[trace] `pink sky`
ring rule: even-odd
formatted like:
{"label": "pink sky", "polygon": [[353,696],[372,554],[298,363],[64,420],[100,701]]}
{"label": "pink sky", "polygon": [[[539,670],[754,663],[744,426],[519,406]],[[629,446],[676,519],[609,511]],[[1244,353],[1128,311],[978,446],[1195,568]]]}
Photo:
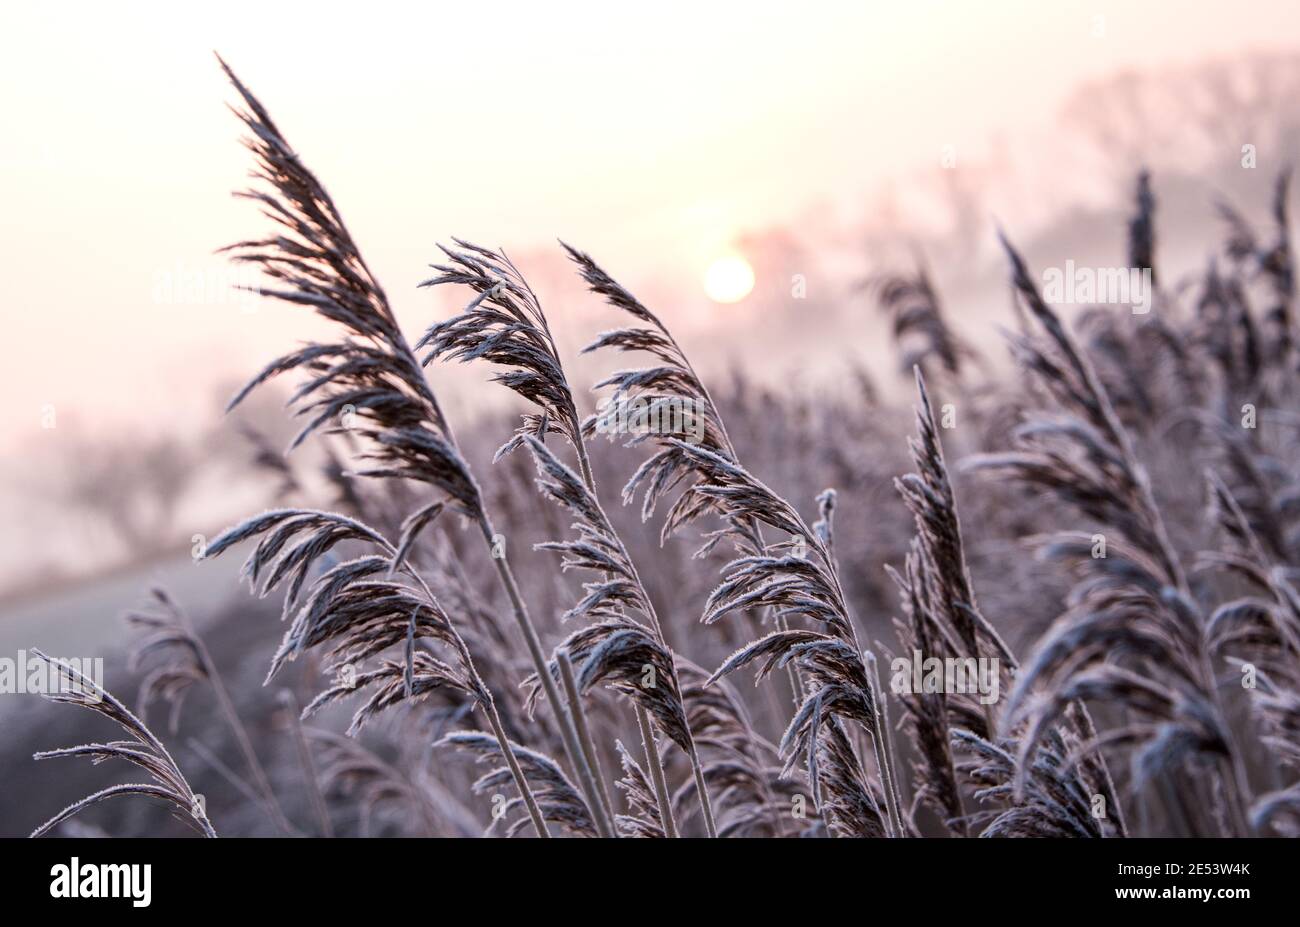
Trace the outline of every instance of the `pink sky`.
{"label": "pink sky", "polygon": [[1081,82],[1126,67],[1148,67],[1277,46],[1297,33],[1295,3],[1153,3],[659,3],[631,9],[621,4],[280,4],[232,2],[199,13],[173,4],[8,4],[0,46],[2,241],[9,356],[0,371],[10,440],[36,426],[45,404],[108,428],[121,421],[175,430],[209,408],[213,379],[245,374],[303,334],[303,315],[275,308],[247,313],[229,292],[176,294],[176,287],[227,282],[212,249],[265,228],[251,208],[228,197],[249,166],[212,52],[218,49],[261,98],[340,204],[364,250],[412,328],[430,322],[431,302],[413,290],[437,242],[455,234],[524,253],[562,237],[594,253],[632,285],[651,280],[699,301],[702,270],[741,232],[819,212],[856,216],[873,186],[937,159],[942,146],[982,151],[995,133],[1011,137],[1048,123],[1065,94]]}

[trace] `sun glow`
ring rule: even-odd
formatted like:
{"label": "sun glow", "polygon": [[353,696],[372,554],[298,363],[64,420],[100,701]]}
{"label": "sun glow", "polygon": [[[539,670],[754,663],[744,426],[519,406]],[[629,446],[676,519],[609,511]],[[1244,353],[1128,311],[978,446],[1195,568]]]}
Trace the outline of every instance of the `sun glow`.
{"label": "sun glow", "polygon": [[744,299],[751,291],[755,283],[754,271],[748,262],[741,256],[733,254],[718,258],[709,265],[704,276],[704,289],[711,300],[723,304],[732,304]]}

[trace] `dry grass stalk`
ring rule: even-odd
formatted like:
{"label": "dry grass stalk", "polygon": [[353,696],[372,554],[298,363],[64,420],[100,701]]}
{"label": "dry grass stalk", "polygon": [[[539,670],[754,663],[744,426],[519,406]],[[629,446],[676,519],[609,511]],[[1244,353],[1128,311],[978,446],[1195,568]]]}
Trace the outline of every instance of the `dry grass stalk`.
{"label": "dry grass stalk", "polygon": [[[1075,589],[1067,609],[1022,669],[1004,712],[1004,727],[1033,718],[1020,746],[1018,790],[1023,790],[1029,754],[1050,723],[1078,699],[1117,700],[1139,716],[1158,719],[1160,725],[1137,719],[1107,743],[1143,741],[1134,766],[1139,782],[1157,775],[1175,775],[1196,757],[1210,757],[1220,763],[1224,796],[1235,830],[1247,828],[1242,809],[1248,789],[1203,641],[1203,622],[1144,470],[1087,356],[1039,294],[1020,256],[1006,243],[1017,291],[1048,338],[1043,348],[1024,338],[1016,340],[1017,353],[1067,413],[1033,418],[1017,432],[1024,451],[975,458],[973,467],[1008,471],[1019,480],[1054,491],[1095,520],[1118,530],[1119,538],[1107,538],[1106,557],[1092,556],[1094,540],[1086,535],[1061,535],[1042,544],[1043,556],[1065,562],[1088,578]],[[1117,652],[1139,661],[1144,671],[1140,678],[1109,662]],[[1036,704],[1027,698],[1031,689],[1041,681],[1046,696]]]}
{"label": "dry grass stalk", "polygon": [[[698,444],[667,435],[656,436],[660,449],[638,469],[623,491],[627,503],[643,488],[642,518],[648,518],[668,491],[687,483],[665,516],[661,540],[707,514],[720,518],[725,526],[708,534],[701,556],[726,539],[743,555],[727,567],[728,578],[711,596],[702,620],[707,624],[738,608],[772,608],[780,617],[780,630],[740,652],[714,674],[715,679],[774,647],[782,651],[767,666],[797,666],[813,678],[797,683],[803,699],[781,745],[783,752],[806,758],[815,801],[820,797],[817,741],[824,713],[856,718],[878,743],[866,672],[830,549],[830,520],[833,492],[820,498],[824,518],[810,529],[794,509],[736,463],[736,453],[708,390],[665,325],[585,254],[568,249],[592,291],[646,325],[604,333],[587,351],[605,347],[651,353],[661,366],[617,373],[596,387],[614,386],[613,407],[631,396],[654,402],[689,400],[696,410],[702,433]],[[834,633],[830,636],[789,630],[789,618],[798,616],[826,623]],[[763,524],[792,539],[789,543],[765,545],[760,532]],[[788,554],[801,542],[812,546],[815,555],[806,559]],[[587,431],[595,431],[595,419],[586,422]],[[831,750],[828,755],[838,761],[843,754]],[[651,436],[634,436],[634,445]],[[822,638],[820,645],[803,635]]]}
{"label": "dry grass stalk", "polygon": [[[304,734],[315,746],[321,758],[321,780],[332,795],[349,797],[358,816],[360,836],[367,837],[374,833],[374,819],[389,810],[405,829],[417,825],[421,836],[434,836],[439,833],[440,813],[432,797],[409,773],[386,761],[354,739],[314,727],[304,727]],[[478,833],[474,828],[464,828],[461,833],[470,834]]]}
{"label": "dry grass stalk", "polygon": [[37,760],[76,756],[86,757],[97,763],[112,759],[121,759],[144,770],[152,781],[148,783],[132,783],[113,786],[85,797],[65,808],[33,831],[32,837],[42,836],[86,808],[119,795],[136,795],[159,799],[169,804],[174,816],[198,830],[205,838],[217,836],[207,816],[204,803],[193,791],[162,742],[118,700],[88,677],[64,662],[51,659],[39,650],[32,649],[34,655],[57,668],[60,680],[59,691],[43,696],[51,701],[75,705],[89,709],[116,723],[131,739],[89,744],[40,752],[33,757]]}
{"label": "dry grass stalk", "polygon": [[[488,527],[479,489],[461,455],[440,407],[398,325],[383,290],[371,274],[328,194],[289,146],[262,106],[222,62],[246,109],[236,112],[252,134],[245,142],[258,160],[257,176],[271,189],[240,194],[259,203],[284,232],[230,246],[232,260],[255,267],[274,282],[263,294],[309,308],[337,325],[343,336],[334,343],[312,343],[273,362],[232,400],[233,407],[258,385],[289,370],[300,370],[310,377],[289,400],[308,421],[295,440],[295,446],[319,429],[348,430],[366,446],[361,458],[375,462],[359,475],[410,480],[439,490],[447,499],[432,502],[410,518],[403,533],[414,536],[446,506]],[[421,668],[424,685],[454,685],[479,703],[500,742],[538,836],[549,834],[517,762],[512,759],[491,692],[479,677],[468,648],[420,576],[403,561],[408,538],[394,545],[358,521],[324,512],[280,510],[252,519],[213,542],[206,553],[212,557],[237,541],[269,532],[250,559],[250,580],[269,567],[263,594],[293,572],[285,609],[292,607],[316,560],[342,540],[360,540],[380,552],[335,566],[316,581],[272,665],[272,672],[305,647],[330,641],[343,660],[362,659],[425,631],[454,651],[459,667],[426,663]],[[375,710],[393,701],[391,688],[368,704]],[[415,585],[366,577],[402,573]],[[366,681],[382,686],[392,682],[384,668]],[[406,671],[404,693],[414,695],[414,665]],[[276,560],[277,555],[294,537],[301,541]],[[518,601],[520,621],[527,624],[526,612]]]}
{"label": "dry grass stalk", "polygon": [[[842,427],[848,406],[784,398],[737,378],[730,421],[742,443],[782,454],[768,485],[741,458],[710,392],[663,321],[581,252],[565,247],[590,289],[634,321],[589,346],[650,355],[650,366],[616,372],[596,387],[612,391],[610,410],[582,420],[539,297],[506,253],[455,240],[425,285],[468,286],[471,302],[411,347],[330,198],[234,75],[262,190],[246,193],[278,227],[266,237],[232,246],[232,258],[266,275],[265,296],[303,306],[332,323],[331,334],[273,361],[236,398],[290,370],[305,377],[288,402],[304,425],[292,444],[321,438],[341,513],[286,504],[248,520],[209,544],[209,557],[249,541],[246,575],[259,595],[282,591],[286,630],[267,679],[303,654],[335,677],[301,712],[308,717],[355,695],[350,735],[390,738],[394,762],[354,738],[312,731],[332,799],[345,799],[361,829],[478,835],[483,825],[459,800],[461,769],[434,769],[432,744],[460,747],[491,766],[468,790],[493,801],[491,833],[668,837],[689,831],[696,806],[709,836],[910,836],[936,829],[917,813],[926,804],[954,835],[1099,837],[1128,833],[1121,797],[1137,806],[1136,832],[1300,833],[1300,602],[1295,570],[1300,492],[1296,459],[1294,278],[1285,171],[1273,191],[1273,231],[1261,235],[1228,206],[1229,242],[1184,307],[1185,286],[1163,275],[1150,317],[1089,306],[1069,329],[1039,292],[1023,259],[1007,245],[1022,326],[1013,344],[1024,379],[972,395],[969,414],[987,446],[1012,448],[970,461],[1069,504],[1077,531],[1062,531],[1031,502],[987,518],[1009,536],[1025,536],[1074,583],[1022,668],[977,601],[969,556],[979,572],[986,534],[967,543],[922,367],[955,382],[972,355],[951,330],[928,270],[876,281],[919,391],[910,472],[895,481],[907,513],[887,491],[901,443],[859,365],[872,421],[862,434]],[[741,647],[710,674],[667,645],[693,638],[673,621],[693,579],[666,551],[663,569],[686,588],[647,588],[654,559],[635,561],[601,503],[586,441],[634,401],[656,411],[690,408],[699,433],[633,433],[628,443],[650,449],[622,491],[647,520],[664,503],[661,542],[697,524],[705,531],[702,557],[729,543],[737,554],[704,604],[701,635],[722,632]],[[997,657],[1009,695],[1000,714],[962,692],[899,693],[915,766],[907,797],[875,653],[862,648],[852,609],[870,615],[892,592],[878,587],[879,549],[896,562],[903,648],[943,659]],[[168,599],[161,615],[136,616],[148,635],[132,665],[145,668],[140,701],[167,700],[174,720],[191,685],[212,683],[252,771],[250,786],[201,743],[195,749],[252,803],[274,797],[202,642]],[[501,478],[481,488],[423,371],[436,358],[497,364],[496,380],[532,405],[495,458]],[[37,755],[127,759],[151,778],[90,795],[37,830],[42,834],[91,804],[121,793],[158,797],[204,834],[213,829],[163,745],[120,704],[81,693],[55,695],[111,717],[134,738]],[[477,569],[475,532],[496,549],[495,515],[588,575],[576,602],[556,577],[528,578],[527,600],[515,571],[533,566],[493,553],[492,566],[529,655],[501,625]],[[789,499],[809,498],[828,481],[872,505],[865,544],[835,544],[833,491],[817,496],[819,519],[810,526]],[[1156,271],[1156,205],[1149,173],[1141,173],[1126,242],[1129,267]],[[745,666],[790,678],[794,715],[775,700],[756,718],[725,677]],[[312,492],[285,460],[255,435],[256,465],[275,477],[282,495]],[[548,656],[529,612],[554,608],[581,622]],[[541,494],[577,520],[569,536],[550,506],[528,523],[530,461],[510,453],[527,446]],[[981,587],[994,612],[1018,610],[1040,587],[1013,583]],[[625,808],[616,808],[599,767],[600,744],[616,744]],[[1179,490],[1209,463],[1209,517]],[[1124,795],[1114,787],[1102,755],[1128,759]],[[693,774],[671,785],[672,742],[684,752]],[[1220,540],[1186,572],[1182,550],[1203,549],[1212,528]],[[1259,430],[1236,421],[1243,404],[1264,407]],[[1224,666],[1257,683],[1233,699]],[[622,747],[635,716],[645,758]],[[1099,734],[1084,704],[1112,706]],[[1010,428],[1026,408],[1025,385],[1047,401]],[[322,795],[312,794],[323,833],[333,826]],[[479,529],[466,537],[446,529],[451,514]],[[989,499],[964,500],[984,525]],[[749,631],[717,622],[739,612]],[[529,712],[544,699],[551,708],[529,725]],[[458,729],[477,713],[486,731]],[[790,479],[810,461],[818,477]],[[774,745],[758,731],[786,727]],[[624,699],[592,698],[597,685]]]}
{"label": "dry grass stalk", "polygon": [[[421,344],[430,346],[429,358],[483,359],[508,369],[495,378],[538,407],[539,412],[526,415],[513,437],[497,452],[497,459],[527,443],[543,478],[537,483],[544,494],[579,518],[577,542],[552,542],[539,546],[566,554],[565,567],[600,573],[603,582],[587,585],[587,596],[564,616],[566,620],[580,615],[622,621],[624,607],[644,617],[657,642],[653,657],[665,675],[662,690],[639,698],[666,734],[684,750],[690,759],[707,834],[717,836],[709,797],[682,704],[664,708],[662,696],[680,695],[675,663],[652,602],[623,543],[609,521],[598,498],[577,409],[541,304],[519,271],[506,255],[458,241],[459,250],[443,248],[451,263],[434,267],[440,275],[425,282],[425,286],[453,283],[469,286],[477,294],[463,313],[431,327]],[[578,477],[541,443],[549,432],[562,436],[576,451],[582,475]],[[622,665],[629,667],[626,656],[646,646],[642,641],[628,648],[630,629],[620,628],[615,636]],[[589,781],[594,778],[589,759],[580,764],[584,789],[594,805],[601,799]],[[615,662],[603,669],[592,667],[590,655],[579,676],[586,681],[608,676]],[[613,642],[607,641],[592,654],[613,654]],[[638,686],[623,687],[637,701]],[[548,675],[560,675],[552,664]]]}
{"label": "dry grass stalk", "polygon": [[157,657],[162,657],[143,678],[140,685],[139,710],[143,718],[150,701],[160,697],[171,703],[170,730],[175,732],[184,697],[190,686],[196,682],[207,682],[211,688],[223,717],[230,728],[267,811],[281,834],[289,835],[294,829],[289,823],[220,673],[206,645],[183,610],[160,588],[154,588],[150,594],[161,612],[131,612],[125,617],[129,624],[148,633],[133,646],[128,665],[135,672]]}
{"label": "dry grass stalk", "polygon": [[[541,753],[514,743],[504,752],[496,739],[483,734],[471,732],[458,732],[445,736],[436,746],[452,746],[477,754],[481,762],[499,761],[504,754],[508,762],[512,755],[521,767],[547,819],[574,837],[595,837],[598,831],[587,802],[553,759]],[[493,795],[514,776],[514,769],[504,766],[492,769],[474,782],[472,789],[476,794]],[[520,803],[519,797],[503,802],[498,798],[494,798],[493,826]],[[527,819],[520,819],[506,826],[506,836],[513,836],[528,824]]]}
{"label": "dry grass stalk", "polygon": [[900,367],[904,374],[919,369],[935,375],[942,373],[954,380],[961,380],[964,362],[979,360],[979,354],[952,330],[923,260],[918,253],[914,273],[885,273],[874,276],[865,282],[865,287],[874,293],[880,309],[891,317],[893,338],[900,357]]}

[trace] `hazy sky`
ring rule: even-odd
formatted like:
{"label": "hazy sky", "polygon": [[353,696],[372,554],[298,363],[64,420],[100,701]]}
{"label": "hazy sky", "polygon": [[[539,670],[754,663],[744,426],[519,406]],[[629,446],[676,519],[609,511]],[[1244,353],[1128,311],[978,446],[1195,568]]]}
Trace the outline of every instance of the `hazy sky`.
{"label": "hazy sky", "polygon": [[261,98],[306,161],[326,183],[402,315],[413,327],[431,322],[429,300],[413,291],[438,241],[455,234],[523,253],[562,237],[591,251],[626,281],[698,281],[704,268],[741,231],[826,209],[855,214],[872,185],[937,159],[943,144],[978,150],[991,136],[1048,120],[1070,88],[1123,67],[1147,67],[1288,45],[1296,33],[1297,4],[1289,3],[1043,3],[582,3],[222,3],[203,13],[182,4],[28,4],[9,1],[0,33],[0,191],[6,216],[0,231],[8,355],[0,369],[8,439],[38,425],[43,404],[107,426],[124,418],[173,430],[208,409],[215,374],[245,375],[302,334],[302,314],[285,308],[243,312],[212,250],[266,228],[249,205],[229,198],[250,166],[212,52],[218,50]]}

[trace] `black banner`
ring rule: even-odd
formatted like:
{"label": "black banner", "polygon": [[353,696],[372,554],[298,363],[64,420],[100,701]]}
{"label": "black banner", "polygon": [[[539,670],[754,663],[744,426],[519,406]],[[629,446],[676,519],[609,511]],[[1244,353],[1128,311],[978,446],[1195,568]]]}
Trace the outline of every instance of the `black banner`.
{"label": "black banner", "polygon": [[454,905],[485,898],[494,913],[545,913],[552,904],[592,906],[591,911],[640,910],[650,897],[670,911],[677,892],[690,907],[771,914],[788,905],[792,912],[813,903],[860,905],[863,913],[896,912],[922,917],[968,916],[981,904],[995,904],[1008,913],[1039,905],[1071,914],[1102,909],[1184,914],[1194,908],[1225,915],[1261,903],[1283,912],[1295,896],[1295,844],[1285,840],[971,841],[941,840],[810,841],[706,840],[649,841],[621,840],[616,848],[597,841],[554,840],[545,848],[533,840],[73,840],[3,841],[3,891],[10,910],[36,908],[79,915],[111,912],[128,918],[147,914],[238,914],[272,907],[315,915],[336,915],[342,909],[445,893]]}

